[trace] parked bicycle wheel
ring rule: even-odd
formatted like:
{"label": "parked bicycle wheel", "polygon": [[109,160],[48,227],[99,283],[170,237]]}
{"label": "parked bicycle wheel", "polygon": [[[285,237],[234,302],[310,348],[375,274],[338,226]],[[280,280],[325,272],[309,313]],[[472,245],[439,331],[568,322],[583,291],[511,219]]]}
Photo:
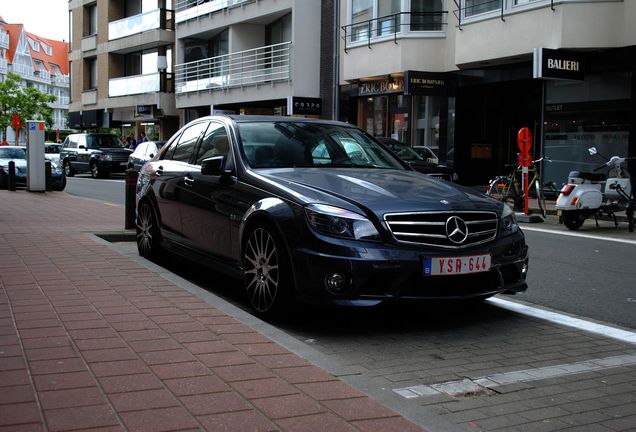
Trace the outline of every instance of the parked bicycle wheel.
{"label": "parked bicycle wheel", "polygon": [[545,218],[547,214],[547,212],[545,200],[545,196],[541,187],[540,183],[537,179],[534,183],[535,186],[536,196],[537,201],[540,212],[543,218]]}

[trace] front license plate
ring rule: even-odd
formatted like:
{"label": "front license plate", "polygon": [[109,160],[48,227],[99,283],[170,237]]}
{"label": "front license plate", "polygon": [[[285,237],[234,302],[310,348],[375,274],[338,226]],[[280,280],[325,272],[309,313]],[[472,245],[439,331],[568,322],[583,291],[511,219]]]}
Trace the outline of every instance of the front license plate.
{"label": "front license plate", "polygon": [[490,271],[491,263],[491,254],[484,254],[482,255],[448,257],[428,257],[423,260],[423,276],[449,275],[466,274],[481,272]]}

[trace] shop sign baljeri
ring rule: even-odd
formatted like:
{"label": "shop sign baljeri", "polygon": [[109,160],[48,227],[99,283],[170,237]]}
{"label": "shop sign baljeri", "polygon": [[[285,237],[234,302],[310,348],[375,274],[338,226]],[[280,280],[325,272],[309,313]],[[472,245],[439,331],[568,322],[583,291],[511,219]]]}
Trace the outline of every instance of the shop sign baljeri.
{"label": "shop sign baljeri", "polygon": [[543,48],[535,48],[533,51],[533,78],[555,79],[584,80],[584,65],[583,56],[577,52],[565,50],[558,50]]}

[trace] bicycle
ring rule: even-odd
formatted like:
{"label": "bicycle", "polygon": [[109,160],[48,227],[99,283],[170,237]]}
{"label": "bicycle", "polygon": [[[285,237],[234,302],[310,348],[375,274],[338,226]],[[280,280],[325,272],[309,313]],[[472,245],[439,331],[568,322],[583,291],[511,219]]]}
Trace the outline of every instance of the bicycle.
{"label": "bicycle", "polygon": [[[522,211],[525,203],[525,197],[522,182],[522,167],[515,165],[507,165],[516,167],[507,175],[496,177],[490,181],[487,189],[486,194],[510,205],[517,211]],[[528,179],[529,190],[534,189],[541,216],[545,218],[547,214],[547,210],[545,202],[545,191],[547,190],[556,197],[558,193],[553,181],[542,186],[538,165],[544,160],[551,162],[548,156],[533,160],[528,170]]]}

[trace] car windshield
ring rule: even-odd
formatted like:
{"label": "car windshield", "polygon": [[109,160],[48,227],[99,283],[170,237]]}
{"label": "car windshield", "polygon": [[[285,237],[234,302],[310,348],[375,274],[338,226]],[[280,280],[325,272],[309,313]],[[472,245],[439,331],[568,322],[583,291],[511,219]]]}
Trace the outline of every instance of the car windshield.
{"label": "car windshield", "polygon": [[244,153],[251,167],[256,168],[299,167],[347,167],[405,169],[398,161],[373,140],[357,129],[339,125],[298,122],[255,122],[251,123],[239,123],[238,128]]}
{"label": "car windshield", "polygon": [[87,135],[86,138],[87,148],[123,148],[123,145],[116,136],[112,135]]}
{"label": "car windshield", "polygon": [[396,144],[389,144],[389,147],[402,159],[408,161],[414,161],[416,160],[421,161],[425,160],[417,152],[410,147],[404,144],[400,144],[394,143]]}
{"label": "car windshield", "polygon": [[24,149],[20,148],[4,148],[0,147],[0,158],[5,159],[26,159],[26,153]]}

